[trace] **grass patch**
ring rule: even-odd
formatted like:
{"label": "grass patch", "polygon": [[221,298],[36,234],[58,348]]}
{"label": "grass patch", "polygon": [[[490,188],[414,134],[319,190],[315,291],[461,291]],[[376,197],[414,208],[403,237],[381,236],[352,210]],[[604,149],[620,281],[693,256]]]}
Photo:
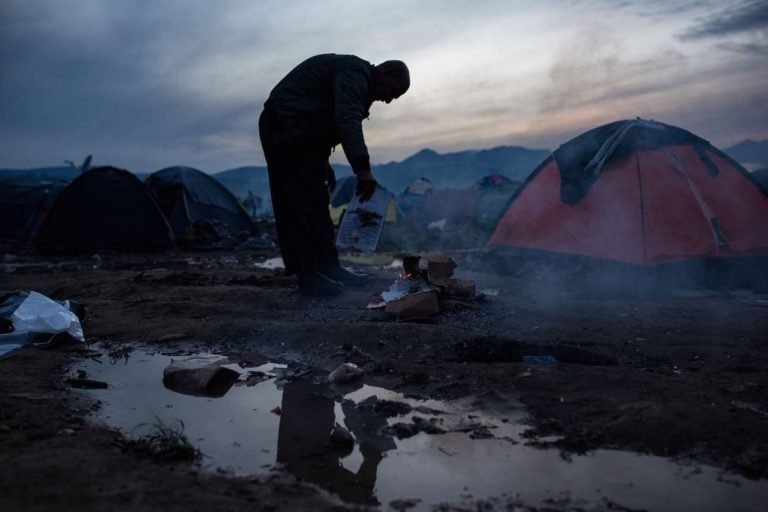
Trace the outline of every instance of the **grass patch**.
{"label": "grass patch", "polygon": [[149,427],[149,432],[137,438],[122,443],[126,448],[159,462],[169,463],[174,462],[187,462],[194,463],[199,461],[202,457],[202,452],[191,444],[184,433],[184,422],[178,419],[172,425],[167,425],[155,415],[156,423],[143,423],[136,426],[134,430],[144,427]]}

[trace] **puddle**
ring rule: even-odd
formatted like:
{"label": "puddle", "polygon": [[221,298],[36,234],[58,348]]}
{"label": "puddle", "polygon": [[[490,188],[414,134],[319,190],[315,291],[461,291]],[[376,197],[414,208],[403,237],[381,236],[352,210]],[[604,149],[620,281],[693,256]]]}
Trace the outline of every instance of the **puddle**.
{"label": "puddle", "polygon": [[[90,359],[72,369],[86,371],[89,378],[108,382],[109,389],[84,391],[102,402],[95,419],[120,429],[131,438],[142,434],[136,425],[182,421],[187,439],[204,454],[201,467],[237,475],[262,473],[277,467],[319,485],[350,502],[387,505],[395,499],[416,498],[423,500],[411,510],[430,510],[435,503],[471,497],[520,497],[530,504],[563,497],[597,502],[603,498],[633,509],[718,511],[723,510],[762,510],[768,491],[768,481],[752,481],[730,475],[722,476],[715,468],[682,466],[658,457],[602,449],[566,462],[557,451],[528,447],[521,435],[521,410],[506,416],[472,409],[468,402],[451,403],[410,398],[393,391],[365,385],[353,390],[332,389],[317,372],[313,376],[286,365],[246,363],[226,365],[242,374],[241,379],[220,398],[183,395],[163,387],[163,371],[172,361],[187,358],[135,350],[126,358],[111,362],[105,354],[100,363]],[[331,447],[328,435],[336,422],[350,430],[357,441],[352,448]]]}

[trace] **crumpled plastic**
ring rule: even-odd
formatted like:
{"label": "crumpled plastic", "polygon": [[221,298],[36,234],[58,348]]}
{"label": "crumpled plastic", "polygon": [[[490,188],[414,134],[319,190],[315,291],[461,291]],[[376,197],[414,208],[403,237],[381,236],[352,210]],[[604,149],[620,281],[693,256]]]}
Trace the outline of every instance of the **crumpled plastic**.
{"label": "crumpled plastic", "polygon": [[0,358],[27,344],[47,344],[56,334],[67,333],[73,340],[84,341],[84,333],[79,319],[71,309],[70,301],[58,302],[53,300],[38,292],[30,291],[10,294],[0,301],[0,316],[4,321],[4,325],[10,325],[11,331],[0,335]]}

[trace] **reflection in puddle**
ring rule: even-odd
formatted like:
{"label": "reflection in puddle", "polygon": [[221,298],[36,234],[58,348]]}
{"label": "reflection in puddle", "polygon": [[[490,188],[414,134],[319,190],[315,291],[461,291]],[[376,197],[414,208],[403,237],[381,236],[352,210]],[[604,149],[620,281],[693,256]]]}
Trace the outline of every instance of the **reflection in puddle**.
{"label": "reflection in puddle", "polygon": [[[601,449],[586,456],[574,456],[571,462],[564,461],[557,451],[531,448],[522,442],[519,416],[501,416],[472,410],[469,404],[412,399],[392,391],[370,386],[331,390],[323,374],[254,360],[226,365],[242,374],[239,381],[220,398],[188,396],[163,387],[163,372],[175,358],[136,350],[127,359],[111,364],[105,355],[101,362],[88,361],[74,369],[87,371],[88,377],[109,382],[109,389],[88,392],[103,402],[97,418],[131,436],[138,436],[137,424],[182,421],[189,440],[205,454],[202,465],[207,470],[222,469],[236,475],[262,473],[276,466],[336,493],[347,501],[376,504],[403,498],[419,498],[423,501],[413,510],[429,510],[434,503],[467,497],[518,496],[531,503],[564,496],[595,501],[606,498],[625,507],[656,510],[761,510],[768,495],[768,481],[750,481],[730,475],[721,480],[714,468],[678,466],[662,458]],[[356,439],[354,447],[334,446],[328,441],[335,423],[346,427]]]}

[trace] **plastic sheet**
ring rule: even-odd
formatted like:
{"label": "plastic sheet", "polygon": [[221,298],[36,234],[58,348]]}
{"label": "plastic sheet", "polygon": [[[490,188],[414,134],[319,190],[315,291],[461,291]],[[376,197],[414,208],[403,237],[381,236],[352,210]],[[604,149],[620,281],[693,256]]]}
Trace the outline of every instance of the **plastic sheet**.
{"label": "plastic sheet", "polygon": [[83,330],[79,319],[73,311],[71,301],[57,302],[35,291],[26,291],[12,294],[0,298],[0,320],[2,320],[5,332],[0,335],[0,357],[5,356],[11,352],[27,344],[42,345],[47,344],[57,335],[65,333],[72,339],[79,341],[84,341]]}

